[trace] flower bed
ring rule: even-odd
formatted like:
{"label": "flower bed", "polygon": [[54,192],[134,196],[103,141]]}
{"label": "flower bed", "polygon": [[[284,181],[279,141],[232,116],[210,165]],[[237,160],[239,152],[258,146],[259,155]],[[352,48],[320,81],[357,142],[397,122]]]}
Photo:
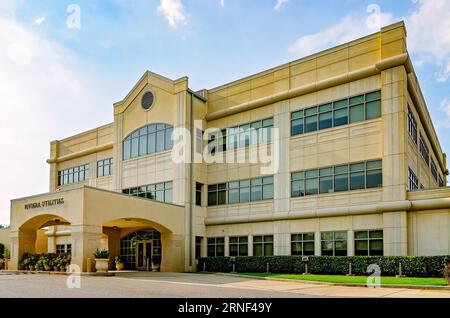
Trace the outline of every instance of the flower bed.
{"label": "flower bed", "polygon": [[46,271],[63,272],[67,271],[71,261],[71,255],[66,253],[58,254],[53,253],[41,254],[35,254],[25,253],[22,258],[20,262],[21,269],[25,270],[36,271]]}

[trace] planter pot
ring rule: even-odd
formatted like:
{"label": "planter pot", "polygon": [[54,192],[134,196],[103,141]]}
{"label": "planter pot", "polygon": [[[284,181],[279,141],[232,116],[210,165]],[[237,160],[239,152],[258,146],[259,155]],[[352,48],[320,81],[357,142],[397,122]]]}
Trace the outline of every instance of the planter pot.
{"label": "planter pot", "polygon": [[54,266],[53,270],[54,268],[54,271],[58,272],[56,271],[59,271],[60,267],[58,266]]}
{"label": "planter pot", "polygon": [[60,269],[61,272],[66,272],[66,266],[61,266]]}
{"label": "planter pot", "polygon": [[35,271],[35,266],[33,265],[28,265],[29,270],[31,271]]}
{"label": "planter pot", "polygon": [[95,259],[96,265],[95,263],[95,267],[97,271],[98,272],[106,272],[108,271],[109,259]]}
{"label": "planter pot", "polygon": [[157,272],[159,271],[160,265],[158,264],[153,264],[152,262],[152,272]]}
{"label": "planter pot", "polygon": [[122,262],[116,262],[116,270],[118,271],[122,271],[124,268],[125,264]]}
{"label": "planter pot", "polygon": [[45,271],[51,271],[52,269],[53,268],[49,265],[44,264],[44,267]]}

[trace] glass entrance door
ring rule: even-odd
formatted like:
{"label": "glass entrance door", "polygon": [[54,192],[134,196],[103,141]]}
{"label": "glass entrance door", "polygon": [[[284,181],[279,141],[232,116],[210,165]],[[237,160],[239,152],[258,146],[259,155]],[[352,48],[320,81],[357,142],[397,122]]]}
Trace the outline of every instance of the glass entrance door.
{"label": "glass entrance door", "polygon": [[146,270],[151,270],[151,266],[152,246],[152,242],[150,241],[139,241],[137,242],[136,255],[136,269],[139,270],[148,271]]}

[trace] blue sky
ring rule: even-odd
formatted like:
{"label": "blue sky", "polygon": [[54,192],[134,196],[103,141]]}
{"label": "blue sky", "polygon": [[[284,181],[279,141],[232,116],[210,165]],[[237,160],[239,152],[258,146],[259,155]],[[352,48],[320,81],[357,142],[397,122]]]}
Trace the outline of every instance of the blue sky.
{"label": "blue sky", "polygon": [[[374,1],[350,0],[72,0],[28,0],[1,0],[0,7],[0,106],[4,115],[0,120],[0,135],[10,137],[0,141],[0,147],[8,154],[0,159],[1,167],[8,167],[0,180],[0,223],[9,223],[9,199],[48,191],[48,166],[45,162],[48,156],[50,142],[112,121],[112,104],[125,96],[144,72],[148,69],[173,79],[188,75],[191,88],[195,90],[214,87],[228,82],[377,31],[377,27],[404,19],[408,29],[408,45],[431,114],[445,152],[450,152],[450,21],[450,0],[396,0]],[[66,20],[78,17],[66,11],[71,3],[79,6],[80,28],[69,28]]]}

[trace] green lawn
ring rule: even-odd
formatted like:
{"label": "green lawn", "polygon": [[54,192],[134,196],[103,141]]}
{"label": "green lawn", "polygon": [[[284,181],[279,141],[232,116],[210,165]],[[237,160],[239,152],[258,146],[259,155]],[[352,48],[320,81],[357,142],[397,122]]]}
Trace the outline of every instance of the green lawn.
{"label": "green lawn", "polygon": [[[367,276],[350,276],[328,275],[307,275],[285,274],[278,274],[246,273],[244,274],[240,274],[238,275],[277,278],[299,280],[309,281],[326,282],[338,283],[357,284],[366,284],[367,280]],[[387,277],[381,277],[381,285],[416,285],[441,286],[445,286],[448,284],[444,278],[411,278],[407,277],[403,278]]]}

